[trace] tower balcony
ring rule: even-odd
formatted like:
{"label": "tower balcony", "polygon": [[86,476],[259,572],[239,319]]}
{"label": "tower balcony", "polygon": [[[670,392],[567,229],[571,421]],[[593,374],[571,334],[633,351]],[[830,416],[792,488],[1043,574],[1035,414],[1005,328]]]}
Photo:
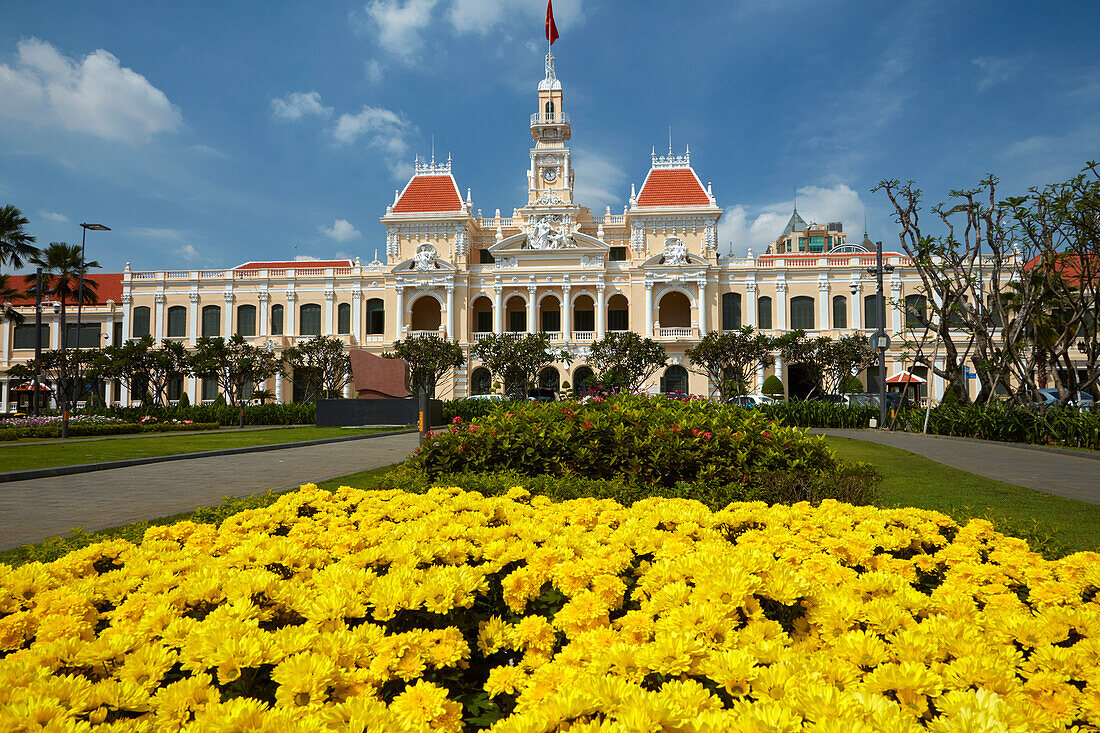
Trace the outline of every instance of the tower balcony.
{"label": "tower balcony", "polygon": [[531,115],[531,127],[544,126],[566,126],[570,125],[569,115],[564,113],[548,114],[536,113]]}

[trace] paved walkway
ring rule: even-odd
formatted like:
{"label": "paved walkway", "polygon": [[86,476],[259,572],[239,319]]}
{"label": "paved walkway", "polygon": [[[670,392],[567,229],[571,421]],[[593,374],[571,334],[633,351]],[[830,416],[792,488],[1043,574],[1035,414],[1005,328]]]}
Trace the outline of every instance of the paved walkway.
{"label": "paved walkway", "polygon": [[411,433],[353,441],[211,458],[201,458],[0,484],[0,550],[66,533],[78,525],[91,531],[221,503],[223,495],[244,496],[272,489],[278,491],[399,462],[417,446],[418,434]]}
{"label": "paved walkway", "polygon": [[997,480],[1095,504],[1100,504],[1100,461],[1096,457],[1072,455],[1068,452],[1049,452],[994,442],[964,440],[910,433],[872,430],[831,429],[811,429],[810,432],[873,442],[897,448],[927,457],[942,464]]}

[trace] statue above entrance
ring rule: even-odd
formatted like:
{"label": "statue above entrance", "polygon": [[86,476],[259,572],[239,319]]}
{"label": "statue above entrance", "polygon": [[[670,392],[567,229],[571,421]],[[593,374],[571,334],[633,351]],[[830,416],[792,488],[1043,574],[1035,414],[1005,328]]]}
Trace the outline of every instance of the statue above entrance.
{"label": "statue above entrance", "polygon": [[577,247],[570,234],[566,232],[565,226],[560,215],[548,215],[540,218],[535,222],[527,236],[526,242],[527,248],[542,250],[573,248]]}

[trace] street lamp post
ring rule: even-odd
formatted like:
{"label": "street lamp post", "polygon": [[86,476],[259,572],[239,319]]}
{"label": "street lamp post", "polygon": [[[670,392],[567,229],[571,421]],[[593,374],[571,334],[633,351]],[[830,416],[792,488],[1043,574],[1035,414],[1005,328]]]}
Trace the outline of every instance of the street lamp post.
{"label": "street lamp post", "polygon": [[885,306],[883,280],[883,274],[893,272],[895,266],[883,263],[882,241],[877,241],[876,246],[876,266],[872,268],[867,268],[867,272],[876,277],[876,285],[878,318],[879,322],[877,331],[873,336],[873,346],[878,355],[878,364],[880,372],[880,427],[886,425],[886,380],[885,353],[889,345],[889,338],[885,330],[886,311]]}
{"label": "street lamp post", "polygon": [[[84,223],[80,224],[82,230],[82,241],[78,291],[77,337],[76,348],[81,347],[82,323],[83,287],[86,260],[85,256],[86,234],[87,230],[100,231],[110,231],[109,227],[99,224]],[[71,404],[66,394],[62,425],[62,438],[67,438]],[[62,333],[62,350],[66,342],[66,334]],[[72,396],[74,401],[78,395],[74,389]],[[82,385],[76,385],[77,390]]]}

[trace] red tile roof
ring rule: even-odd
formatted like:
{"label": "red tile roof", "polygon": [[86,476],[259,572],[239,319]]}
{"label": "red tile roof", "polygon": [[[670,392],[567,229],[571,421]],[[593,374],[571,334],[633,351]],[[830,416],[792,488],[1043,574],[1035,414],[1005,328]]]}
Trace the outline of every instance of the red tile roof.
{"label": "red tile roof", "polygon": [[[122,273],[111,273],[89,272],[86,277],[96,282],[97,286],[96,292],[97,298],[95,303],[100,305],[105,304],[107,300],[111,300],[118,305],[121,301],[122,289]],[[28,282],[23,275],[13,275],[9,280],[9,287],[20,289],[25,289],[33,285],[33,278]],[[11,301],[13,305],[18,306],[34,305],[35,300],[33,296],[16,298]],[[44,300],[52,300],[53,294],[44,295]],[[51,279],[47,289],[52,288],[53,277]]]}
{"label": "red tile roof", "polygon": [[461,211],[462,201],[456,183],[451,175],[419,175],[413,177],[402,193],[393,208],[393,213],[423,213]]}
{"label": "red tile roof", "polygon": [[637,197],[638,206],[664,207],[669,206],[707,206],[711,203],[705,189],[691,168],[675,168],[671,169],[651,169]]}
{"label": "red tile roof", "polygon": [[239,270],[286,269],[296,268],[305,269],[327,268],[329,267],[338,268],[352,267],[352,261],[347,259],[339,260],[308,260],[286,261],[249,261],[232,269]]}

